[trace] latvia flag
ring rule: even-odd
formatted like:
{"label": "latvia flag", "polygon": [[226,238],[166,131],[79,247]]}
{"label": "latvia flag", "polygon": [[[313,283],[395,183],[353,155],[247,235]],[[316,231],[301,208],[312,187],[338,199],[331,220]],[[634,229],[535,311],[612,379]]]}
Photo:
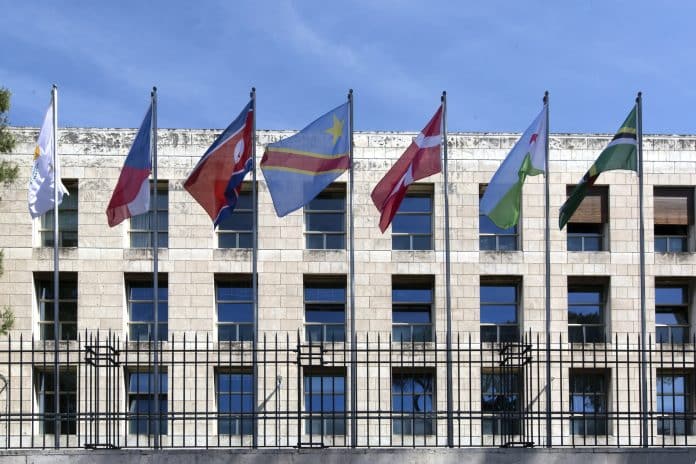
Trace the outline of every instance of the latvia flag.
{"label": "latvia flag", "polygon": [[441,171],[440,151],[442,119],[442,105],[426,126],[411,144],[400,158],[376,186],[371,195],[373,202],[381,214],[380,223],[380,229],[382,233],[388,228],[402,201],[405,196],[409,185],[418,180],[428,177]]}

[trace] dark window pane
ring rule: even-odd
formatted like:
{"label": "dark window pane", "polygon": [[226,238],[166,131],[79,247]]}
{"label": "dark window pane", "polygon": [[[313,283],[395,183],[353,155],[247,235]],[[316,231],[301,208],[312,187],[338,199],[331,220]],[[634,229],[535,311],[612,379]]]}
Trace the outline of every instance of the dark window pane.
{"label": "dark window pane", "polygon": [[581,251],[583,250],[582,237],[572,236],[569,235],[567,239],[567,245],[568,251]]}
{"label": "dark window pane", "polygon": [[413,242],[413,250],[428,250],[432,249],[432,237],[429,235],[418,235],[412,236]]}
{"label": "dark window pane", "polygon": [[331,302],[345,302],[346,298],[346,292],[345,288],[317,287],[309,287],[309,286],[304,289],[305,295],[305,302],[320,302],[324,301]]}
{"label": "dark window pane", "polygon": [[331,234],[326,236],[326,249],[345,249],[345,236],[340,234]]}
{"label": "dark window pane", "polygon": [[687,303],[687,291],[686,287],[655,287],[655,293],[656,305],[675,305]]}
{"label": "dark window pane", "polygon": [[392,236],[392,249],[397,250],[408,250],[411,248],[410,241],[410,237],[408,236],[398,235],[400,236]]}
{"label": "dark window pane", "polygon": [[343,232],[345,228],[344,213],[317,213],[313,214],[309,213],[306,216],[306,225],[308,231],[321,232]]}
{"label": "dark window pane", "polygon": [[432,230],[430,214],[400,215],[397,214],[392,221],[392,233],[415,233],[430,234]]}
{"label": "dark window pane", "polygon": [[480,250],[485,251],[492,251],[496,250],[496,237],[494,236],[481,236],[479,239],[479,244]]}
{"label": "dark window pane", "polygon": [[410,213],[417,212],[423,212],[430,213],[432,209],[432,203],[430,195],[425,196],[421,196],[407,195],[403,200],[397,212],[399,213],[410,212]]}
{"label": "dark window pane", "polygon": [[320,234],[307,234],[306,237],[306,247],[309,249],[324,249],[324,235]]}

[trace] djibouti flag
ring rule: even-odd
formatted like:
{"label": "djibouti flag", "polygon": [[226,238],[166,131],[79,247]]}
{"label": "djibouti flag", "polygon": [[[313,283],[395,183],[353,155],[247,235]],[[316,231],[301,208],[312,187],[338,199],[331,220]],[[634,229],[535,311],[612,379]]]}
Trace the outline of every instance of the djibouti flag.
{"label": "djibouti flag", "polygon": [[499,228],[506,229],[516,225],[519,219],[522,187],[528,175],[533,176],[546,173],[546,164],[547,114],[547,108],[545,104],[543,109],[513,147],[489,183],[480,202],[480,212],[490,218]]}
{"label": "djibouti flag", "polygon": [[637,143],[636,120],[637,108],[635,105],[611,141],[602,152],[571,193],[566,201],[560,209],[559,216],[559,228],[562,230],[584,199],[588,190],[595,182],[602,172],[613,170],[628,170],[637,171]]}

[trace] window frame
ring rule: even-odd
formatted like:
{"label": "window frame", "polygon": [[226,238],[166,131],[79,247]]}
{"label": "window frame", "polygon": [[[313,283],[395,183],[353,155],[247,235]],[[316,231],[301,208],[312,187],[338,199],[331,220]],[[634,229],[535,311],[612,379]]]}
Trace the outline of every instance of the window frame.
{"label": "window frame", "polygon": [[[130,249],[152,249],[154,242],[154,231],[152,227],[152,217],[154,214],[154,182],[150,179],[150,209],[145,213],[131,217],[129,221],[129,228],[128,232]],[[158,203],[163,201],[162,193],[166,194],[166,211],[158,205],[156,228],[158,236],[158,249],[164,249],[168,248],[169,204],[169,189],[167,180],[158,180],[157,185]],[[142,216],[147,216],[148,228],[135,228],[133,223],[139,221]],[[166,226],[160,230],[160,219],[162,214],[166,219]],[[137,243],[137,237],[145,238],[144,243]]]}
{"label": "window frame", "polygon": [[[604,283],[581,280],[569,279],[567,292],[568,340],[569,343],[607,343],[607,318],[608,284]],[[571,307],[593,307],[599,305],[599,317],[600,323],[571,323],[570,320]],[[589,303],[571,303],[571,293],[587,293],[594,292],[599,293],[599,301],[597,304]],[[587,328],[600,328],[600,335],[598,340],[588,340]],[[572,334],[572,328],[581,328],[582,340],[577,340]]]}
{"label": "window frame", "polygon": [[[63,184],[70,193],[63,196],[63,200],[59,206],[59,231],[58,244],[59,248],[76,248],[79,244],[79,183],[77,179],[62,179]],[[39,239],[41,247],[53,247],[54,215],[54,210],[52,209],[41,215],[38,225]],[[75,221],[74,228],[61,221],[66,217],[64,213],[74,212],[75,216]],[[66,238],[65,235],[74,234],[74,244],[65,245]],[[74,208],[70,203],[74,198]]]}
{"label": "window frame", "polygon": [[[655,343],[685,344],[691,342],[691,321],[692,287],[689,282],[679,281],[656,281],[655,286]],[[670,303],[658,304],[658,289],[668,289],[671,288],[681,288],[686,301],[678,304]],[[684,319],[688,322],[685,324],[663,324],[657,322],[657,317],[659,313],[675,313],[675,310],[667,311],[670,308],[681,308],[684,314]],[[681,341],[675,341],[674,331],[681,330],[682,334]],[[664,340],[660,334],[661,331],[665,331],[669,334],[667,341],[662,341]]]}
{"label": "window frame", "polygon": [[[408,186],[406,194],[401,204],[395,214],[391,224],[392,246],[392,251],[434,251],[434,220],[435,200],[433,184],[425,184],[415,183]],[[430,229],[428,233],[410,232],[397,232],[393,229],[398,217],[409,216],[418,216],[416,215],[424,216],[429,215],[430,219]],[[430,201],[430,212],[411,212],[401,211],[405,201],[410,198],[428,198]],[[418,248],[414,247],[414,241],[416,237],[429,237],[428,248]],[[395,247],[395,240],[400,237],[408,237],[409,241],[409,248],[399,248]]]}
{"label": "window frame", "polygon": [[[581,369],[571,369],[569,374],[570,426],[570,434],[577,435],[586,437],[591,436],[597,437],[610,435],[609,424],[609,411],[610,401],[609,394],[611,387],[609,373],[607,370],[603,370]],[[582,376],[589,377],[590,381],[599,379],[601,388],[600,391],[587,391],[588,378],[584,380],[583,387],[574,392],[577,378]],[[582,398],[582,411],[575,411],[575,397]],[[596,409],[596,405],[598,404],[605,410],[598,412],[595,410],[591,412],[586,410],[589,398],[592,409]],[[592,398],[599,398],[599,403],[593,403]],[[594,428],[588,433],[588,425]]]}
{"label": "window frame", "polygon": [[[58,297],[59,307],[59,332],[58,341],[64,341],[77,340],[78,336],[78,322],[79,312],[78,299],[79,295],[78,290],[78,280],[77,273],[71,272],[59,272],[59,293]],[[37,306],[37,319],[39,340],[46,341],[56,341],[55,333],[50,339],[44,334],[47,332],[53,332],[54,326],[54,301],[55,297],[53,276],[43,272],[34,274],[35,291]],[[63,307],[65,304],[70,305],[74,305],[75,315],[75,320],[62,319]],[[74,298],[60,295],[65,295],[64,290],[70,284],[74,284]],[[65,327],[74,327],[74,333],[68,338],[64,338]],[[53,298],[48,298],[43,295],[49,291],[53,294]],[[42,318],[42,308],[44,308],[44,314],[49,318]]]}
{"label": "window frame", "polygon": [[[126,374],[124,377],[126,381],[126,394],[127,408],[126,417],[128,425],[128,433],[132,435],[154,435],[154,426],[159,416],[159,435],[168,435],[168,419],[169,415],[168,398],[168,373],[165,367],[160,367],[159,375],[160,379],[159,384],[159,412],[154,411],[155,393],[154,381],[155,379],[154,370],[144,369],[140,369],[126,370]],[[140,389],[142,383],[136,382],[137,387],[135,391],[131,391],[131,387],[133,383],[131,379],[135,376],[143,375],[147,377],[147,389],[144,391]],[[148,401],[149,403],[146,411],[133,411],[134,401]],[[141,420],[145,423],[145,431],[141,430]],[[134,431],[133,424],[138,424]]]}
{"label": "window frame", "polygon": [[[346,330],[347,322],[346,318],[347,294],[346,279],[345,275],[325,276],[305,275],[303,285],[303,298],[305,337],[305,341],[309,343],[342,343],[346,341]],[[318,312],[324,311],[329,312],[336,312],[339,306],[343,314],[343,322],[309,322],[307,319],[307,311]],[[343,300],[308,300],[307,295],[307,289],[326,289],[341,290],[343,293]],[[321,339],[317,340],[311,335],[313,327],[319,327],[321,331]],[[334,334],[336,329],[343,331],[341,339],[332,339],[326,335],[329,333]]]}
{"label": "window frame", "polygon": [[[482,435],[505,436],[521,435],[523,426],[522,415],[523,393],[524,393],[522,373],[517,369],[509,369],[502,370],[481,370],[481,410],[483,415],[481,425]],[[507,403],[507,398],[516,396],[514,408],[508,409],[499,407],[503,402]],[[489,376],[493,377],[491,390],[484,388],[485,378]],[[493,408],[486,408],[485,396],[493,397]]]}
{"label": "window frame", "polygon": [[[38,409],[39,434],[50,435],[55,434],[55,382],[54,371],[46,366],[34,369],[34,388]],[[78,395],[78,385],[77,370],[73,367],[60,367],[59,372],[59,383],[60,431],[62,435],[77,435]],[[50,379],[52,388],[46,389],[46,382]],[[73,378],[72,382],[66,385],[65,380]],[[68,389],[69,384],[73,389]],[[46,399],[49,394],[51,399]]]}
{"label": "window frame", "polygon": [[[520,279],[495,279],[494,280],[482,279],[480,283],[480,296],[479,301],[480,317],[479,321],[480,327],[480,341],[486,343],[514,343],[520,341],[522,289],[522,283]],[[508,323],[503,324],[483,322],[484,307],[493,306],[511,306],[513,303],[515,307],[515,324]],[[515,298],[514,302],[498,301],[483,301],[483,287],[512,287],[515,291]],[[484,336],[484,327],[495,327],[496,333],[495,340],[490,340],[490,336]],[[513,337],[501,336],[501,328],[516,327]]]}
{"label": "window frame", "polygon": [[[231,229],[225,228],[227,224],[224,220],[216,227],[217,248],[222,249],[253,249],[253,218],[249,230],[241,229]],[[235,214],[245,213],[246,214],[251,213],[253,217],[254,209],[252,186],[250,182],[242,182],[242,186],[240,192],[237,204],[228,219],[229,221],[233,220]],[[228,246],[222,246],[223,237],[233,237],[234,245]],[[243,207],[242,201],[242,197],[248,198],[249,208]],[[242,236],[244,236],[244,240],[248,240],[251,246],[241,246]]]}
{"label": "window frame", "polygon": [[[126,294],[128,341],[139,342],[153,342],[154,332],[154,288],[152,276],[126,274],[124,277]],[[158,298],[158,309],[164,302],[166,305],[167,318],[163,322],[161,318],[158,321],[159,328],[158,333],[159,342],[167,342],[169,333],[168,326],[169,319],[168,302],[168,275],[165,273],[159,273],[158,280],[158,293],[165,289],[166,299]],[[133,321],[133,312],[132,307],[134,303],[137,304],[149,303],[152,309],[152,319],[140,321]],[[150,299],[131,299],[131,293],[132,288],[139,288],[150,289],[151,295]],[[133,326],[147,326],[147,338],[133,337]],[[165,330],[161,329],[163,325]]]}
{"label": "window frame", "polygon": [[[434,276],[415,276],[393,275],[392,280],[392,342],[401,343],[429,343],[435,341],[435,313],[434,309],[435,299]],[[427,290],[430,292],[430,301],[426,303],[421,301],[395,301],[394,296],[395,292],[408,289]],[[418,309],[427,307],[430,320],[428,323],[408,322],[395,322],[394,317],[395,313],[418,312],[427,312],[425,311],[418,311]],[[423,328],[423,335],[422,339],[416,339],[413,332],[418,328]],[[403,333],[397,336],[397,331],[402,332],[397,328],[408,328],[409,334],[408,338],[403,338]]]}
{"label": "window frame", "polygon": [[[246,342],[253,341],[254,335],[254,322],[253,317],[254,305],[253,284],[251,275],[217,275],[215,278],[215,288],[216,332],[218,342]],[[250,306],[252,317],[252,321],[220,321],[220,304],[230,304],[235,305],[246,304]],[[233,289],[248,289],[250,294],[250,299],[231,299],[227,300],[221,299],[219,291],[221,287]],[[234,337],[222,337],[224,327],[231,327],[234,331]],[[247,329],[245,332],[242,331],[243,327]],[[243,338],[242,334],[247,334]]]}
{"label": "window frame", "polygon": [[[391,400],[392,434],[402,436],[433,436],[436,432],[437,405],[436,401],[437,387],[437,378],[434,371],[428,368],[415,370],[409,369],[393,368],[391,374]],[[415,388],[417,377],[430,380],[423,382],[423,411],[416,412],[404,410],[404,405],[418,405]],[[397,378],[411,379],[412,388],[405,388],[405,382],[401,387],[400,392],[396,390],[395,382]],[[397,398],[401,398],[399,404],[401,409],[396,408]],[[405,398],[412,398],[408,401],[404,401]],[[429,386],[429,392],[425,387]],[[430,406],[428,409],[428,397]]]}
{"label": "window frame", "polygon": [[[493,232],[482,232],[482,226],[486,217],[485,221],[490,221],[485,214],[481,213],[480,208],[480,202],[489,184],[479,184],[479,251],[488,252],[511,252],[520,251],[520,246],[521,242],[520,238],[520,226],[522,219],[522,213],[520,210],[520,217],[518,221],[518,224],[509,229],[502,229],[496,226],[491,220],[491,224],[497,229]],[[501,239],[506,237],[514,237],[514,246],[511,250],[500,246]],[[493,237],[495,240],[495,246],[491,248],[491,247],[484,246],[484,239]],[[514,233],[506,233],[506,230],[514,229]]]}
{"label": "window frame", "polygon": [[[686,203],[686,224],[664,223],[658,223],[657,213],[654,214],[654,249],[655,253],[687,253],[693,250],[692,238],[694,225],[694,188],[687,186],[654,186],[653,191],[653,199],[654,211],[657,211],[659,199],[676,198],[684,198]],[[678,248],[672,245],[674,242],[679,243]]]}
{"label": "window frame", "polygon": [[[218,368],[215,371],[215,381],[216,403],[218,415],[217,420],[217,430],[219,435],[238,436],[244,437],[253,435],[255,419],[253,415],[254,411],[254,382],[253,371],[246,369],[240,369]],[[221,376],[230,376],[228,382],[229,386],[229,390],[222,391],[222,381]],[[224,410],[223,405],[222,396],[226,396],[230,397],[229,406],[229,410]],[[235,382],[232,376],[241,376],[238,382],[241,388],[240,390],[234,390],[233,386]],[[241,410],[236,410],[234,398],[236,396],[240,397],[239,405]],[[250,390],[245,389],[245,383],[251,382]],[[249,399],[252,401],[247,405]]]}
{"label": "window frame", "polygon": [[[328,437],[345,437],[347,433],[347,390],[345,369],[341,368],[333,369],[326,369],[306,368],[303,372],[303,391],[304,431],[305,435]],[[319,410],[314,410],[314,402],[311,398],[318,395],[320,402]],[[318,393],[314,388],[313,378],[320,378],[320,389]],[[342,379],[343,390],[336,390],[337,380]],[[331,408],[327,410],[324,406],[327,398],[331,399]],[[342,397],[343,409],[336,405],[337,399]],[[330,391],[325,390],[325,382],[329,378]]]}
{"label": "window frame", "polygon": [[[609,211],[609,186],[603,185],[593,185],[587,189],[585,197],[578,208],[578,211],[589,196],[600,196],[600,212],[601,222],[585,222],[573,221],[573,217],[570,218],[566,226],[566,241],[567,251],[572,252],[598,252],[609,251],[609,226],[610,222]],[[585,242],[598,239],[599,249],[595,249]],[[568,185],[566,188],[566,198],[568,198],[576,185]],[[590,229],[595,228],[599,230],[593,232],[589,231],[570,231],[577,228],[580,229]],[[580,247],[571,246],[571,242],[580,239]]]}
{"label": "window frame", "polygon": [[[310,250],[346,250],[346,224],[347,216],[346,199],[347,199],[345,183],[332,183],[321,192],[303,208],[305,244],[305,249]],[[328,215],[331,214],[342,214],[342,231],[338,232],[314,230],[309,230],[310,224],[310,216],[315,215]],[[338,198],[340,196],[342,200],[342,209],[338,210],[318,209],[312,209],[312,204],[317,200],[325,199],[328,197],[334,197]],[[328,247],[327,240],[328,236],[338,236],[342,237],[342,246],[337,248]],[[318,236],[322,237],[322,247],[311,247],[309,242],[311,237],[316,237]]]}
{"label": "window frame", "polygon": [[[679,370],[657,369],[655,380],[656,381],[655,390],[656,399],[655,410],[657,416],[656,423],[656,434],[663,436],[693,435],[693,420],[692,416],[693,406],[693,376],[691,372]],[[671,392],[665,392],[664,385],[660,382],[665,377],[669,377],[673,379],[671,385]],[[683,392],[677,392],[675,388],[674,378],[679,377],[683,379]],[[663,411],[665,398],[672,398],[671,402],[672,410],[667,412]],[[677,402],[675,398],[683,398],[684,411],[676,411],[677,407]]]}

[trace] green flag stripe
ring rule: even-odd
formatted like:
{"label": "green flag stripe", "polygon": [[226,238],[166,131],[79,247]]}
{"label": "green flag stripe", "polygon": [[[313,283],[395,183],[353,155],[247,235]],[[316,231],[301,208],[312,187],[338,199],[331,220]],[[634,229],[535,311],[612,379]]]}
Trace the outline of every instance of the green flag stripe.
{"label": "green flag stripe", "polygon": [[545,173],[544,171],[536,168],[532,165],[531,156],[528,152],[518,172],[518,181],[505,194],[502,198],[490,212],[488,216],[497,226],[503,229],[507,229],[517,224],[519,219],[521,194],[523,185],[527,176],[534,176]]}

